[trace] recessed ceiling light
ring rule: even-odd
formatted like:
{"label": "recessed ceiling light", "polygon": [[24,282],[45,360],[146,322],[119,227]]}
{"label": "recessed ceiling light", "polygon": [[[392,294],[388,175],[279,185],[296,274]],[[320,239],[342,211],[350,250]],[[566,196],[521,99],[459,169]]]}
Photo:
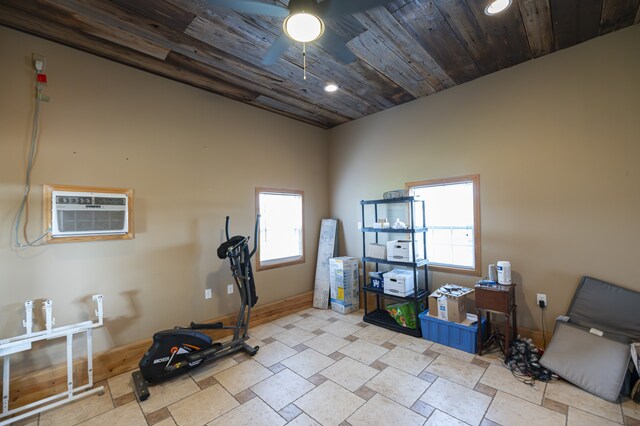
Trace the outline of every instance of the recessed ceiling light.
{"label": "recessed ceiling light", "polygon": [[508,8],[511,4],[513,0],[495,0],[488,4],[484,10],[486,15],[492,16],[502,12]]}
{"label": "recessed ceiling light", "polygon": [[328,92],[335,92],[337,91],[339,87],[338,85],[333,83],[328,83],[324,88],[325,91]]}

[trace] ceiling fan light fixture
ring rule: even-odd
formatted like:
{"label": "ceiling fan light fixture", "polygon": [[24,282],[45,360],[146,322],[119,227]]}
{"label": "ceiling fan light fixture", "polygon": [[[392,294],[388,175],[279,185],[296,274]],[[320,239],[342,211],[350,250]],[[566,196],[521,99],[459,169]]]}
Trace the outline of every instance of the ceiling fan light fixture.
{"label": "ceiling fan light fixture", "polygon": [[493,16],[502,12],[508,8],[512,4],[512,0],[494,0],[485,7],[484,11],[486,15]]}
{"label": "ceiling fan light fixture", "polygon": [[296,41],[305,43],[313,41],[321,37],[324,31],[324,23],[319,17],[313,14],[302,11],[303,12],[294,13],[288,16],[283,23],[283,28],[286,35],[293,40]]}

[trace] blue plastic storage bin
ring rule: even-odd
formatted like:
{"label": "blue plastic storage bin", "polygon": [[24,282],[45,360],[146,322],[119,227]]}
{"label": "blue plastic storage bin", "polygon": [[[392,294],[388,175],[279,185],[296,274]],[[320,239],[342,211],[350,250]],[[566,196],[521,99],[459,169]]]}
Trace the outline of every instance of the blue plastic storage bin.
{"label": "blue plastic storage bin", "polygon": [[[467,352],[475,354],[477,351],[477,325],[469,326],[439,319],[428,315],[428,310],[419,314],[423,338],[435,342]],[[486,336],[486,321],[484,317],[482,319],[482,333]]]}

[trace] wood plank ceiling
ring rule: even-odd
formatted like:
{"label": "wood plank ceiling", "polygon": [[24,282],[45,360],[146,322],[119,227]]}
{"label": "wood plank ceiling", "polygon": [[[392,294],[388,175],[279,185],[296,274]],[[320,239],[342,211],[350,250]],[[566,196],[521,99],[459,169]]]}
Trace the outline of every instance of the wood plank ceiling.
{"label": "wood plank ceiling", "polygon": [[[467,82],[482,76],[640,22],[639,0],[517,0],[502,14],[491,17],[483,13],[487,0],[390,0],[387,5],[326,23],[345,40],[358,59],[347,66],[337,61],[316,44],[309,44],[307,50],[307,80],[303,80],[301,45],[290,49],[273,65],[263,65],[261,61],[271,44],[281,32],[282,20],[237,13],[226,9],[210,7],[205,0],[0,0],[0,24],[63,44],[317,126],[328,128]],[[341,87],[338,92],[329,95],[323,89],[326,82],[336,82]],[[262,0],[286,5],[287,0]]]}

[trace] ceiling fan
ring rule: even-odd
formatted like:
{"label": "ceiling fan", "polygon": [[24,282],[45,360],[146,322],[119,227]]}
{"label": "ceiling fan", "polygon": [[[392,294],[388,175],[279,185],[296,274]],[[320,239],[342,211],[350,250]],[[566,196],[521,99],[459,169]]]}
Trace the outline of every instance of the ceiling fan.
{"label": "ceiling fan", "polygon": [[256,0],[207,0],[208,5],[226,8],[242,13],[285,18],[283,22],[283,33],[278,37],[262,60],[262,64],[269,65],[274,64],[284,53],[293,41],[303,42],[303,57],[306,56],[304,44],[310,42],[316,41],[329,53],[339,61],[347,64],[355,61],[356,57],[347,47],[344,40],[336,33],[325,25],[325,20],[342,18],[357,12],[361,12],[391,2],[387,0],[289,0],[288,7]]}

